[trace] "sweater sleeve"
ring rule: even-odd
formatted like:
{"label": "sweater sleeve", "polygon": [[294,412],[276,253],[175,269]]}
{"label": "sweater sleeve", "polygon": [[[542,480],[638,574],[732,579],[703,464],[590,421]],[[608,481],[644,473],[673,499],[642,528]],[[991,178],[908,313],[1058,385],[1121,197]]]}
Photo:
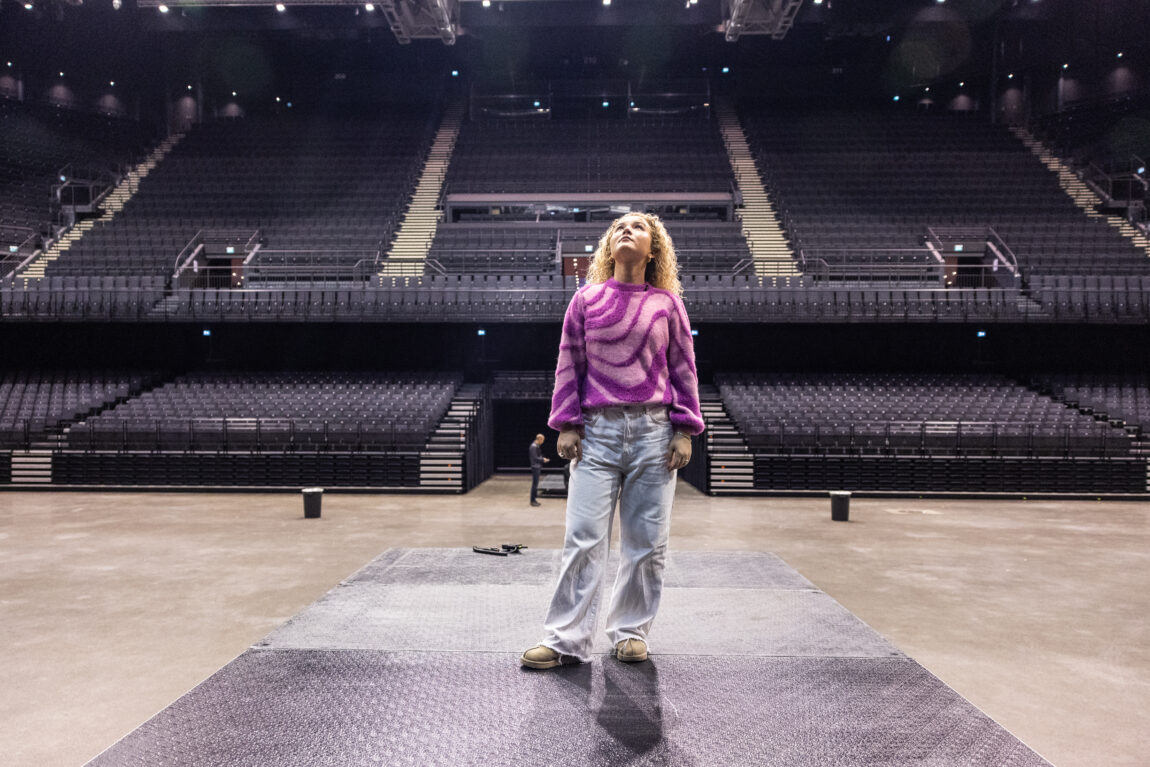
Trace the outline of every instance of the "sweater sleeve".
{"label": "sweater sleeve", "polygon": [[584,329],[584,305],[582,292],[578,291],[573,297],[567,309],[563,322],[551,409],[548,425],[555,430],[561,430],[566,426],[581,427],[583,422],[582,413],[582,392],[587,370]]}
{"label": "sweater sleeve", "polygon": [[671,392],[670,419],[676,430],[695,435],[700,434],[705,428],[699,403],[698,382],[690,323],[684,306],[680,298],[673,296],[675,311],[669,318],[669,341],[667,350],[669,386]]}

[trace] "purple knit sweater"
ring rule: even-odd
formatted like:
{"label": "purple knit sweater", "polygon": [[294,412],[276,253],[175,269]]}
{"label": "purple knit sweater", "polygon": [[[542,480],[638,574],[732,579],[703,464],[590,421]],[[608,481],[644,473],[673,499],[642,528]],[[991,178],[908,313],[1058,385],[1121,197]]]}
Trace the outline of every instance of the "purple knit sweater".
{"label": "purple knit sweater", "polygon": [[621,283],[612,278],[603,283],[587,284],[576,292],[566,312],[563,324],[549,426],[557,431],[566,425],[583,426],[582,409],[629,405],[666,405],[675,430],[697,435],[705,429],[700,411],[692,335],[682,299],[668,291],[647,285]]}

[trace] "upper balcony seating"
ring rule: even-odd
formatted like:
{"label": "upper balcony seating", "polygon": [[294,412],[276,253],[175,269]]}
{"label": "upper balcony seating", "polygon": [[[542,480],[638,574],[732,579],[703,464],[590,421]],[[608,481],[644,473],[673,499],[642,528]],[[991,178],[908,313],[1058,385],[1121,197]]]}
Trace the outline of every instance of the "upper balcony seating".
{"label": "upper balcony seating", "polygon": [[197,126],[141,184],[139,191],[113,220],[97,226],[48,268],[48,274],[171,274],[181,250],[197,232],[204,228],[261,230],[264,251],[344,252],[379,253],[391,240],[401,212],[414,186],[428,136],[426,115],[401,114],[375,120],[358,119],[326,120],[307,118],[255,119]]}
{"label": "upper balcony seating", "polygon": [[[145,129],[135,121],[71,110],[0,99],[0,227],[19,227],[45,232],[51,215],[50,200],[52,185],[61,183],[57,172],[70,164],[82,168],[93,167],[115,171],[143,153],[148,143]],[[8,241],[9,235],[0,245],[20,244]]]}
{"label": "upper balcony seating", "polygon": [[920,247],[927,226],[992,226],[1016,255],[1024,274],[1069,274],[1150,273],[1150,259],[1103,221],[1087,217],[1062,190],[1055,175],[1003,128],[958,115],[890,112],[774,112],[749,112],[743,117],[754,152],[771,185],[795,243],[809,255],[828,257],[827,252]]}
{"label": "upper balcony seating", "polygon": [[467,122],[462,126],[448,172],[446,186],[451,193],[561,193],[728,192],[734,178],[719,131],[713,122],[696,116],[675,118],[636,116],[623,120],[526,121],[509,119]]}

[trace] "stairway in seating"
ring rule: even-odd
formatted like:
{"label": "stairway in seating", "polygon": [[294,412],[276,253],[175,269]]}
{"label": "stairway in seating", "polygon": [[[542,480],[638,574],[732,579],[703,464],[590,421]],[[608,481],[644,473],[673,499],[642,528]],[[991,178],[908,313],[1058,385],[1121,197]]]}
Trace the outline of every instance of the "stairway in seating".
{"label": "stairway in seating", "polygon": [[31,441],[27,450],[11,450],[10,487],[28,487],[48,484],[52,483],[52,459],[54,451],[63,445],[63,437],[58,434],[49,434],[44,437]]}
{"label": "stairway in seating", "polygon": [[1009,129],[1048,169],[1057,174],[1060,186],[1089,217],[1103,219],[1148,256],[1150,256],[1150,239],[1125,219],[1100,213],[1096,208],[1103,200],[1065,164],[1044,145],[1022,127],[1014,126]]}
{"label": "stairway in seating", "polygon": [[146,159],[126,174],[120,182],[104,199],[100,216],[82,221],[71,228],[37,259],[26,267],[18,276],[31,279],[44,277],[47,265],[57,259],[97,224],[109,221],[117,214],[138,190],[139,182],[148,175],[182,138],[185,134],[176,132],[159,144]]}
{"label": "stairway in seating", "polygon": [[447,411],[429,438],[420,456],[420,487],[465,491],[465,459],[468,441],[468,431],[481,404],[484,387],[480,384],[464,384],[458,388]]}
{"label": "stairway in seating", "polygon": [[743,207],[740,216],[758,275],[787,275],[798,274],[792,250],[766,191],[736,112],[731,104],[721,101],[716,103],[716,113],[720,129],[735,176],[736,184],[743,198]]}
{"label": "stairway in seating", "polygon": [[400,224],[395,238],[379,273],[381,277],[408,274],[420,274],[441,215],[437,205],[453,150],[463,119],[465,108],[464,101],[457,101],[445,107],[444,115],[417,184],[410,204]]}
{"label": "stairway in seating", "polygon": [[706,427],[705,436],[708,459],[708,489],[711,494],[740,493],[754,489],[754,459],[738,429],[723,406],[721,395],[714,385],[700,385],[699,390],[701,411]]}

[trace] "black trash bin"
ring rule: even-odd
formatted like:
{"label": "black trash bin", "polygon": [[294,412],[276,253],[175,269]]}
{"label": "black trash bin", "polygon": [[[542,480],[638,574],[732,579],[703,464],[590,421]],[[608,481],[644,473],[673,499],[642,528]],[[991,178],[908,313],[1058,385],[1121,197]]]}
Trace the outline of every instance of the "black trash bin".
{"label": "black trash bin", "polygon": [[831,491],[831,517],[833,521],[849,521],[849,509],[851,493],[847,491]]}
{"label": "black trash bin", "polygon": [[320,518],[322,501],[323,488],[306,488],[302,490],[304,503],[304,514],[305,518]]}

